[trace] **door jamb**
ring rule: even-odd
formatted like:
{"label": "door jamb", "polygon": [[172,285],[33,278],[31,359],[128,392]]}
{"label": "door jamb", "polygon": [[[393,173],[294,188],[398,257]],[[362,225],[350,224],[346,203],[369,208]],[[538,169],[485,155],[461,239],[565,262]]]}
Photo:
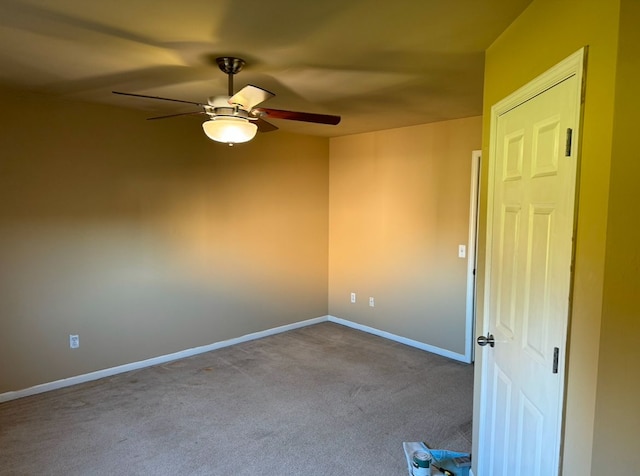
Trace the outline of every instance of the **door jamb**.
{"label": "door jamb", "polygon": [[470,196],[469,227],[467,262],[467,282],[466,305],[465,348],[464,362],[471,363],[475,360],[474,334],[476,314],[476,290],[478,227],[479,195],[480,178],[481,170],[481,150],[473,150],[472,154]]}

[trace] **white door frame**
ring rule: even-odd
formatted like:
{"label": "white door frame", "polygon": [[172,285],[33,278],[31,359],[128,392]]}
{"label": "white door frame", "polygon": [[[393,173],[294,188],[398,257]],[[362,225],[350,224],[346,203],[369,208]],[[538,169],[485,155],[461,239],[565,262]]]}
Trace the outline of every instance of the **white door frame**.
{"label": "white door frame", "polygon": [[466,305],[465,349],[464,361],[467,363],[473,362],[475,357],[475,348],[474,333],[476,313],[476,288],[478,217],[479,193],[481,166],[481,150],[474,150],[472,154],[470,196],[469,227],[469,232],[467,250],[467,282]]}
{"label": "white door frame", "polygon": [[[540,94],[570,77],[577,76],[577,84],[580,89],[578,96],[583,104],[583,88],[586,48],[582,48],[526,85],[492,106],[491,111],[489,155],[489,178],[486,223],[493,223],[492,203],[495,184],[492,170],[497,147],[497,120],[499,116]],[[478,365],[475,369],[480,372],[479,385],[474,389],[479,404],[473,416],[474,420],[478,422],[479,431],[473,433],[475,440],[473,446],[477,451],[471,474],[479,476],[491,476],[477,473],[479,467],[485,466],[479,464],[487,454],[486,445],[489,443],[478,437],[482,434],[482,428],[488,423],[485,418],[487,414],[486,407],[486,396],[488,382],[483,377],[486,373],[486,359],[482,359],[482,352],[479,352]],[[492,263],[491,248],[491,235],[492,227],[488,226],[485,247],[484,292],[483,307],[479,316],[478,329],[479,334],[486,335],[489,329],[489,300],[486,295],[487,291],[491,289],[490,276],[488,263]],[[564,333],[565,337],[565,344],[560,355],[561,363],[559,367],[560,379],[562,383],[560,404],[560,420],[558,430],[560,458],[563,443],[561,437],[564,424],[564,406],[566,383],[566,341],[568,334],[569,315],[566,320]],[[573,135],[574,152],[579,164],[580,122],[578,119]],[[578,191],[579,169],[578,164],[576,179],[576,196]],[[570,284],[569,299],[571,296],[573,283]],[[575,220],[577,216],[577,211],[574,215],[574,231],[576,225]],[[575,243],[571,252],[575,253]],[[577,195],[575,202],[577,207]]]}

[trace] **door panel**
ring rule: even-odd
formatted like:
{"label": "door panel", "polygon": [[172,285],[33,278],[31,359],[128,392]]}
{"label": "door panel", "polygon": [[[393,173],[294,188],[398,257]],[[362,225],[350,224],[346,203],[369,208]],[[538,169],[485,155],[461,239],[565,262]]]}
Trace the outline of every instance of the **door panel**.
{"label": "door panel", "polygon": [[500,454],[508,454],[510,437],[511,421],[512,383],[510,378],[502,371],[500,367],[496,366],[493,371],[493,383],[492,388],[494,397],[491,413],[492,417],[491,422],[491,447],[496,449],[490,454],[489,471],[487,474],[498,476],[508,476],[507,460],[500,457]]}
{"label": "door panel", "polygon": [[530,244],[527,265],[527,275],[530,281],[525,286],[525,293],[524,297],[525,306],[523,332],[524,350],[529,351],[532,358],[538,358],[542,364],[547,350],[544,344],[548,341],[549,295],[550,290],[548,286],[549,282],[550,241],[552,228],[553,208],[537,205],[532,205],[530,214],[529,239]]}
{"label": "door panel", "polygon": [[485,347],[483,378],[490,382],[485,388],[487,424],[481,426],[480,438],[491,442],[488,449],[489,454],[480,468],[480,476],[551,475],[558,473],[563,382],[561,374],[553,372],[554,347],[564,350],[569,307],[573,219],[575,194],[576,161],[574,156],[565,157],[565,133],[568,128],[575,128],[579,110],[577,76],[572,76],[497,117],[494,161],[490,167],[492,190],[489,204],[492,220],[488,225],[488,254],[485,295],[489,333],[494,334],[495,348]]}
{"label": "door panel", "polygon": [[520,208],[516,206],[503,206],[501,229],[500,234],[501,240],[499,251],[500,255],[499,259],[500,263],[498,271],[498,285],[495,310],[496,314],[496,326],[507,336],[512,337],[514,332],[515,326],[516,287],[515,283],[517,276],[517,263],[515,259],[517,255],[518,239],[520,227]]}
{"label": "door panel", "polygon": [[525,475],[530,474],[540,474],[540,469],[542,458],[542,447],[543,423],[544,417],[537,407],[522,393],[519,399],[520,404],[518,411],[518,431],[516,461],[517,474]]}

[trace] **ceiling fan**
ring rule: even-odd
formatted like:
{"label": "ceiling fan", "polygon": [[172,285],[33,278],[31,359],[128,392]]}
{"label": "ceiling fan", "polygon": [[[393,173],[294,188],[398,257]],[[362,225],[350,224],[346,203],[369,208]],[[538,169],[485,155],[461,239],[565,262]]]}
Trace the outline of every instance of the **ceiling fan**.
{"label": "ceiling fan", "polygon": [[233,89],[233,76],[240,71],[245,64],[244,60],[234,57],[219,57],[215,60],[221,71],[228,75],[228,96],[213,96],[208,98],[207,103],[202,103],[140,94],[112,91],[114,94],[190,104],[201,107],[202,111],[187,112],[148,118],[152,120],[191,115],[206,115],[210,118],[202,124],[205,133],[210,139],[230,145],[250,141],[258,131],[265,133],[279,128],[263,118],[283,119],[323,124],[336,125],[342,120],[340,116],[273,109],[256,106],[276,95],[272,92],[249,84],[234,94]]}

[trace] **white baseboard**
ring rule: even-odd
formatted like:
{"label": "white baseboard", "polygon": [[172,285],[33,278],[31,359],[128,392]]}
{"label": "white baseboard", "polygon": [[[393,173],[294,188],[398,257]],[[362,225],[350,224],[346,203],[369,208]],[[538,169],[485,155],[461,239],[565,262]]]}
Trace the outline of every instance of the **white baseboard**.
{"label": "white baseboard", "polygon": [[333,316],[327,315],[249,334],[240,337],[218,342],[144,360],[59,380],[42,384],[16,391],[12,391],[0,394],[0,403],[95,380],[138,369],[158,365],[222,348],[315,324],[328,321],[343,325],[423,350],[459,361],[465,362],[466,356],[423,343]]}
{"label": "white baseboard", "polygon": [[466,363],[468,363],[467,357],[463,354],[456,353],[451,351],[427,344],[400,336],[384,331],[349,321],[344,319],[329,315],[328,321],[340,324],[394,341],[439,355],[455,360]]}
{"label": "white baseboard", "polygon": [[329,316],[324,316],[249,334],[235,338],[189,349],[140,361],[59,380],[38,385],[24,389],[0,394],[0,403],[16,399],[95,380],[138,369],[158,365],[222,348],[303,327],[327,321]]}

